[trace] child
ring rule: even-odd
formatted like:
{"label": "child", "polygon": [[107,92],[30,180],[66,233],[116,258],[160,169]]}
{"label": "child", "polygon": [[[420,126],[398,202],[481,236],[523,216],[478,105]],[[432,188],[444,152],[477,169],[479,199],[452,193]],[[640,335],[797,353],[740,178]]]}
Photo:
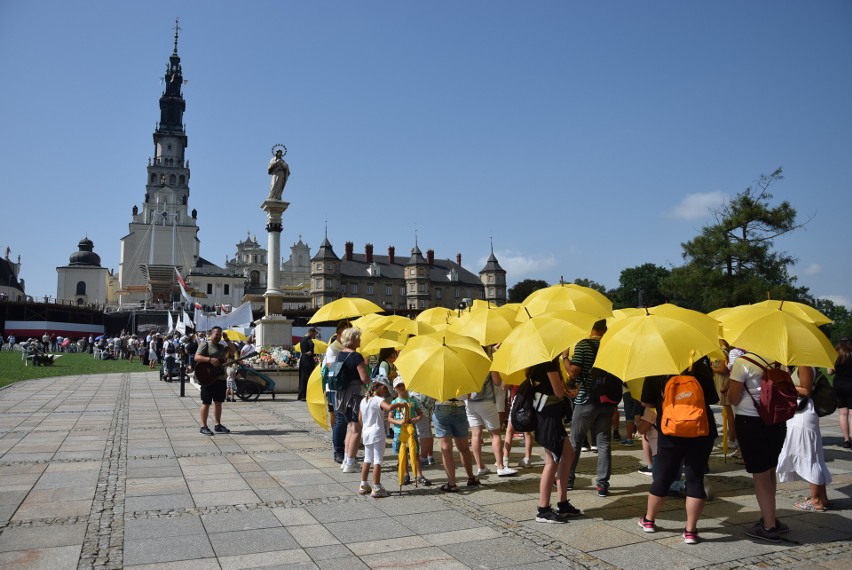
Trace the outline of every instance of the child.
{"label": "child", "polygon": [[[237,364],[232,364],[226,367],[226,401],[235,402],[236,391],[237,387],[236,384]],[[227,356],[228,360],[234,359],[236,355],[235,351],[229,350]],[[222,337],[227,341],[228,339],[225,333]]]}
{"label": "child", "polygon": [[[390,393],[385,379],[376,379],[372,383],[367,395],[360,401],[359,420],[362,424],[362,442],[364,446],[364,459],[361,471],[361,481],[358,493],[364,495],[370,493],[373,498],[388,497],[388,492],[381,486],[381,468],[385,447],[385,438],[384,413],[404,406],[404,403],[392,404],[387,403],[385,399]],[[373,480],[372,493],[367,481],[371,463],[373,467]]]}
{"label": "child", "polygon": [[[393,449],[394,453],[399,453],[400,445],[400,434],[401,428],[405,423],[416,424],[422,417],[422,409],[417,401],[408,394],[403,378],[398,375],[392,384],[398,397],[393,400],[393,404],[399,404],[401,409],[407,405],[410,409],[410,415],[407,421],[403,410],[392,413],[389,420],[393,427],[394,434],[393,443]],[[404,484],[409,484],[411,480],[408,463],[406,463],[404,467],[405,474],[404,479]],[[431,482],[421,474],[417,479],[417,483],[426,486],[431,485]],[[419,440],[417,440],[417,432],[415,429],[414,436],[417,441],[418,457],[419,455]]]}

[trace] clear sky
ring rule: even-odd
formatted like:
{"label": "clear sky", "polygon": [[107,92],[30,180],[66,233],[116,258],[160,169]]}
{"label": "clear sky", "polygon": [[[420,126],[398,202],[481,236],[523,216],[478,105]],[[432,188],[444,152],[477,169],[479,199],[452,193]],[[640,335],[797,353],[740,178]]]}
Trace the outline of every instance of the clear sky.
{"label": "clear sky", "polygon": [[272,144],[285,143],[292,173],[283,197],[292,204],[284,216],[283,253],[300,237],[316,251],[328,221],[328,236],[339,256],[350,239],[359,253],[369,241],[382,255],[390,244],[405,258],[418,235],[419,248],[453,260],[461,252],[466,269],[480,271],[492,246],[511,283],[528,278],[570,281],[581,276],[616,288],[621,270],[649,262],[668,267],[682,264],[681,245],[712,220],[710,209],[781,165],[786,177],[773,188],[775,201],[788,200],[810,224],[776,243],[799,260],[792,271],[814,295],[852,306],[852,224],[852,1],[664,1],[344,1],[160,2],[0,0],[0,183],[2,199],[1,247],[21,256],[28,294],[56,296],[57,270],[87,234],[106,267],[118,268],[121,237],[127,233],[133,205],[142,204],[164,70],[172,50],[174,19],[179,17],[191,178],[189,206],[197,209],[202,256],[221,266],[248,231],[265,245],[264,215],[259,207],[269,188],[266,166]]}

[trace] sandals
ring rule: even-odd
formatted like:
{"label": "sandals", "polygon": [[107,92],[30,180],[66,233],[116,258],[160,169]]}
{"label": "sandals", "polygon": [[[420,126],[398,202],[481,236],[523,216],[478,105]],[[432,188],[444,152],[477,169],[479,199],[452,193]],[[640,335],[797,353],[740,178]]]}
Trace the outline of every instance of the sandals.
{"label": "sandals", "polygon": [[467,484],[466,482],[467,487],[471,487],[478,486],[482,483],[480,481],[477,477],[473,476],[475,477],[469,477],[467,480]]}
{"label": "sandals", "polygon": [[810,499],[805,500],[801,501],[794,504],[794,508],[798,510],[809,512],[825,512],[828,510],[825,506],[818,507],[812,503]]}
{"label": "sandals", "polygon": [[445,483],[439,487],[441,491],[451,493],[455,493],[459,491],[458,486],[454,484],[452,485],[448,483]]}

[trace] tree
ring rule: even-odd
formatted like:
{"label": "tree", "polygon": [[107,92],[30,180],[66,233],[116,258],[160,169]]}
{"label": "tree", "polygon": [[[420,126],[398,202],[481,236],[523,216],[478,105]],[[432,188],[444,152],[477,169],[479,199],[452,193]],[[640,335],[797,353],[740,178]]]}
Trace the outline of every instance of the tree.
{"label": "tree", "polygon": [[533,279],[525,279],[510,287],[508,291],[508,302],[521,302],[534,291],[545,288],[549,286],[546,281]]}
{"label": "tree", "polygon": [[619,281],[619,286],[613,298],[614,304],[620,308],[627,307],[653,306],[667,302],[666,296],[660,290],[661,283],[668,278],[671,272],[667,269],[651,263],[646,263],[642,265],[622,270]]}
{"label": "tree", "polygon": [[607,296],[607,291],[605,287],[601,284],[595,281],[585,278],[576,278],[573,282],[574,284],[593,289]]}
{"label": "tree", "polygon": [[842,305],[837,304],[830,300],[826,299],[816,299],[813,306],[835,322],[819,327],[826,333],[833,345],[836,345],[842,337],[852,338],[852,315],[848,309]]}
{"label": "tree", "polygon": [[796,211],[786,200],[774,208],[769,204],[773,197],[768,188],[783,178],[780,167],[769,175],[761,175],[754,187],[749,187],[715,212],[716,223],[703,228],[700,235],[688,242],[682,244],[685,265],[672,270],[671,275],[661,283],[661,292],[676,304],[703,311],[710,311],[717,308],[755,302],[768,297],[795,300],[807,296],[807,289],[795,287],[795,277],[789,276],[788,267],[796,260],[788,254],[771,250],[775,239],[804,226],[796,222]]}

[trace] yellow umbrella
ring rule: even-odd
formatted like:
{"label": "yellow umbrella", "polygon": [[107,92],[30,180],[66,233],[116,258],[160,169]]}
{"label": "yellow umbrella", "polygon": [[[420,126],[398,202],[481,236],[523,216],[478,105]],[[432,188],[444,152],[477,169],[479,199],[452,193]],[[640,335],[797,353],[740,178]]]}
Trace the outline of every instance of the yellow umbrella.
{"label": "yellow umbrella", "polygon": [[308,324],[337,321],[350,318],[383,311],[381,307],[370,301],[362,298],[352,297],[343,297],[321,307],[308,322]]}
{"label": "yellow umbrella", "polygon": [[485,308],[473,311],[467,314],[466,318],[461,318],[449,325],[447,330],[476,339],[480,345],[489,346],[502,342],[514,327],[514,312],[510,310],[504,310],[495,307],[490,309]]}
{"label": "yellow umbrella", "polygon": [[702,331],[707,337],[717,341],[720,337],[721,329],[721,323],[715,318],[704,313],[680,307],[673,304],[667,303],[648,308],[628,309],[622,309],[614,312],[614,317],[616,313],[621,313],[621,316],[633,316],[651,314],[669,317],[683,321]]}
{"label": "yellow umbrella", "polygon": [[239,331],[232,329],[228,329],[223,331],[223,336],[226,334],[229,340],[234,341],[242,341],[244,342],[248,340],[248,337],[243,333]]}
{"label": "yellow umbrella", "polygon": [[625,381],[651,376],[667,374],[677,374],[686,369],[697,359],[718,349],[718,340],[709,338],[700,330],[688,323],[676,318],[646,313],[647,314],[613,320],[602,340],[596,359],[595,366],[611,373]]}
{"label": "yellow umbrella", "polygon": [[[521,304],[532,317],[559,310],[573,310],[602,318],[612,317],[612,302],[599,292],[591,288],[569,283],[562,283],[532,292]],[[518,318],[522,320],[526,317],[523,310],[518,310]]]}
{"label": "yellow umbrella", "polygon": [[420,312],[415,318],[415,320],[432,325],[448,324],[457,318],[456,314],[453,310],[443,307],[434,307]]}
{"label": "yellow umbrella", "polygon": [[402,348],[405,344],[405,340],[407,340],[407,336],[394,331],[385,331],[372,339],[358,350],[364,356],[378,354],[383,348]]}
{"label": "yellow umbrella", "polygon": [[516,326],[505,339],[495,353],[491,369],[500,372],[506,382],[510,384],[518,383],[517,379],[524,380],[517,373],[537,364],[552,360],[581,339],[587,337],[596,318],[571,311],[566,311],[561,318],[550,316],[535,317]]}
{"label": "yellow umbrella", "polygon": [[411,470],[415,483],[420,476],[419,451],[417,447],[418,443],[414,433],[416,427],[407,421],[411,418],[410,406],[407,403],[404,409],[404,418],[407,422],[400,426],[400,449],[398,459],[398,473],[400,492],[403,488],[406,469],[406,461],[410,464]]}
{"label": "yellow umbrella", "polygon": [[768,300],[756,303],[751,307],[776,309],[790,313],[800,318],[817,326],[833,323],[833,321],[825,315],[816,309],[806,304],[792,301],[774,300]]}
{"label": "yellow umbrella", "polygon": [[306,402],[310,413],[313,418],[323,429],[328,430],[328,412],[326,399],[322,384],[321,367],[316,366],[309,377],[306,394]]}
{"label": "yellow umbrella", "polygon": [[827,337],[813,324],[782,310],[746,306],[732,309],[720,317],[723,327],[723,337],[732,345],[754,352],[766,359],[786,365],[804,366],[833,367],[838,354]]}
{"label": "yellow umbrella", "polygon": [[371,313],[357,319],[355,319],[350,322],[351,326],[359,328],[363,331],[370,330],[379,323],[382,322],[385,317],[379,314]]}
{"label": "yellow umbrella", "polygon": [[491,361],[479,345],[473,339],[445,333],[442,341],[433,338],[441,333],[435,333],[431,335],[422,335],[411,339],[395,363],[400,375],[405,378],[407,389],[432,397],[440,402],[479,390],[488,372]]}
{"label": "yellow umbrella", "polygon": [[315,338],[313,339],[314,347],[314,355],[321,355],[326,352],[329,344],[321,340]]}

